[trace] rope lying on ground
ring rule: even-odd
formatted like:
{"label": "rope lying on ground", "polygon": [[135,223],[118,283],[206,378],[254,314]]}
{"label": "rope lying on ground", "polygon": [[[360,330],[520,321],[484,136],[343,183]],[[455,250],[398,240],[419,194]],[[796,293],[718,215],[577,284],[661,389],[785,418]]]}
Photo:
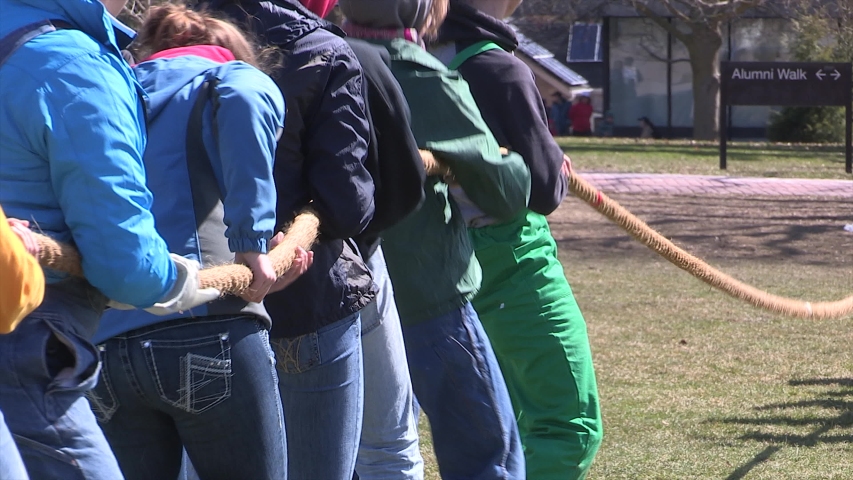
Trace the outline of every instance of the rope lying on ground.
{"label": "rope lying on ground", "polygon": [[[853,313],[853,295],[835,302],[806,302],[774,295],[744,283],[718,270],[680,248],[664,237],[574,172],[569,177],[569,186],[572,193],[626,231],[633,237],[675,265],[708,284],[734,297],[745,301],[757,307],[784,315],[804,318],[823,319],[843,318]],[[431,152],[422,150],[421,155],[428,175],[447,175],[450,171],[438,161]]]}
{"label": "rope lying on ground", "polygon": [[[295,252],[297,245],[309,251],[316,240],[318,234],[319,220],[311,210],[303,210],[286,231],[283,241],[269,252],[271,262],[278,276],[283,275],[291,266],[295,257]],[[215,288],[224,294],[239,294],[251,284],[253,275],[248,267],[238,264],[228,264],[199,270],[200,288]],[[36,234],[40,249],[38,258],[42,266],[68,273],[75,276],[83,276],[79,253],[71,246],[59,243],[47,236]]]}

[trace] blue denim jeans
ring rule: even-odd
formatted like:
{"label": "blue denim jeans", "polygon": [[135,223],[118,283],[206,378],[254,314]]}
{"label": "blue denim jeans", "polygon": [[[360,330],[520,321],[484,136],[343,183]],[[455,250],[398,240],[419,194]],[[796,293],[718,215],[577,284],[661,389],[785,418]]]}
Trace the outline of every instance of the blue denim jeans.
{"label": "blue denim jeans", "polygon": [[476,313],[469,303],[453,312],[415,325],[404,326],[403,331],[413,386],[418,403],[429,419],[441,478],[447,480],[525,479],[525,464],[517,426],[508,392],[495,356]]}
{"label": "blue denim jeans", "polygon": [[0,411],[0,479],[21,480],[28,480],[28,476],[14,440],[5,423],[2,413]]}
{"label": "blue denim jeans", "polygon": [[267,330],[255,317],[230,315],[171,320],[116,336],[99,345],[102,356],[102,373],[99,385],[88,395],[92,407],[127,479],[174,479],[178,477],[184,447],[201,479],[227,479],[242,478],[279,480],[286,478],[286,448],[282,410],[277,390],[278,381]]}
{"label": "blue denim jeans", "polygon": [[361,438],[356,465],[356,471],[362,480],[423,480],[423,462],[419,449],[417,423],[413,411],[413,394],[399,317],[394,299],[393,290],[381,247],[368,259],[367,264],[372,273],[378,292],[377,297],[361,311],[364,373],[364,414]]}
{"label": "blue denim jeans", "polygon": [[43,304],[25,319],[13,332],[0,336],[0,406],[30,477],[34,479],[62,479],[113,480],[122,478],[121,471],[84,397],[84,393],[96,384],[98,371],[98,352],[88,340],[94,332],[106,300],[89,286],[74,285],[72,280],[70,289],[52,286],[47,287]]}
{"label": "blue denim jeans", "polygon": [[360,315],[357,313],[312,333],[297,337],[271,340],[276,356],[280,390],[287,427],[288,457],[288,475],[295,480],[321,479],[326,480],[350,480],[354,470],[361,429],[363,404],[363,373],[360,331]]}

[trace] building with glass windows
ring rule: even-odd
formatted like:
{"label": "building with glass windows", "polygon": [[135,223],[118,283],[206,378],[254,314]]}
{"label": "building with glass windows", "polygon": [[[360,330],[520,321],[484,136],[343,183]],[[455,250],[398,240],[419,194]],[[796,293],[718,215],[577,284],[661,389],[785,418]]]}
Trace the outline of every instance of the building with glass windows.
{"label": "building with glass windows", "polygon": [[[640,131],[638,119],[647,116],[667,138],[692,137],[693,110],[692,72],[686,47],[663,28],[635,11],[616,2],[599,2],[596,9],[582,16],[592,20],[569,25],[548,21],[543,17],[525,18],[523,10],[513,21],[521,32],[549,50],[575,72],[584,77],[592,88],[601,89],[603,109],[612,112],[615,124],[614,133],[620,136],[638,136]],[[750,61],[791,61],[788,48],[793,32],[790,22],[769,11],[755,11],[728,23],[723,30],[723,44],[719,54],[720,60]],[[730,109],[729,135],[739,138],[764,138],[773,107],[737,106]]]}

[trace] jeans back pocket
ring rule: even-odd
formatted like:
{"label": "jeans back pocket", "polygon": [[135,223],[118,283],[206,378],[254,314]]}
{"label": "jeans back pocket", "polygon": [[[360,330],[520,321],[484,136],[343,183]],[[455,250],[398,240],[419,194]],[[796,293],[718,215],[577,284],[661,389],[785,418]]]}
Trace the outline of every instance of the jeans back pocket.
{"label": "jeans back pocket", "polygon": [[157,388],[161,400],[181,410],[194,414],[198,414],[210,409],[227,399],[231,394],[232,361],[230,355],[230,344],[228,332],[194,339],[170,340],[141,340],[140,344],[145,354],[147,366]]}
{"label": "jeans back pocket", "polygon": [[91,390],[87,391],[85,395],[98,422],[103,423],[108,423],[118,409],[120,405],[112,385],[107,354],[105,345],[99,345],[98,349],[100,353],[101,363],[100,376],[97,385]]}

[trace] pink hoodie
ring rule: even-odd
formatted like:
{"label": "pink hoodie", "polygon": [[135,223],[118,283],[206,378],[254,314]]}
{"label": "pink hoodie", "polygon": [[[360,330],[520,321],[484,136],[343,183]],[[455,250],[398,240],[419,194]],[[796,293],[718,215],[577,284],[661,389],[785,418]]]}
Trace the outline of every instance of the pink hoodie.
{"label": "pink hoodie", "polygon": [[163,50],[148,57],[145,61],[161,58],[173,58],[188,55],[193,55],[201,57],[220,63],[224,63],[236,60],[231,51],[222,47],[213,45],[192,45],[194,46],[179,47]]}

